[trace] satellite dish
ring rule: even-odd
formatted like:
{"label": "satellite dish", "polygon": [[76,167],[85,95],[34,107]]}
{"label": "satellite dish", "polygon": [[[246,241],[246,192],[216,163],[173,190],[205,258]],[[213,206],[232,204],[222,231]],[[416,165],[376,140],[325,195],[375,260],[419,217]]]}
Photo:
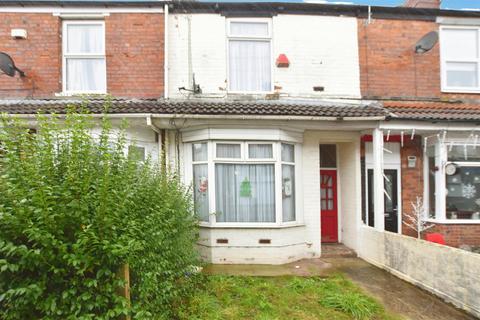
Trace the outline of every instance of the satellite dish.
{"label": "satellite dish", "polygon": [[439,37],[437,31],[431,31],[423,37],[417,43],[415,47],[415,52],[418,53],[425,53],[429,51],[435,46],[438,41]]}
{"label": "satellite dish", "polygon": [[18,72],[22,78],[26,74],[21,70],[16,67],[12,58],[7,54],[3,52],[0,52],[0,70],[4,72],[7,76],[14,77],[16,72]]}

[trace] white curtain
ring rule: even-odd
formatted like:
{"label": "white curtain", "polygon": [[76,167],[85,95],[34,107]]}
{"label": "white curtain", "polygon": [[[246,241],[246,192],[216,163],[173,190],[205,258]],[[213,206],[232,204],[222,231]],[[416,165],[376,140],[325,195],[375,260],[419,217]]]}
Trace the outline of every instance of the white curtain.
{"label": "white curtain", "polygon": [[268,30],[268,23],[264,22],[230,22],[230,36],[240,36],[247,37],[251,36],[262,37],[266,37],[269,35]]}
{"label": "white curtain", "polygon": [[274,164],[216,164],[215,168],[216,176],[216,209],[218,222],[275,222],[275,211]]}
{"label": "white curtain", "polygon": [[270,41],[238,40],[229,40],[229,76],[230,90],[235,91],[256,92],[267,91],[271,91],[271,72]]}
{"label": "white curtain", "polygon": [[281,147],[281,157],[282,161],[286,162],[290,162],[292,163],[295,161],[294,156],[294,145],[288,144],[282,144]]}
{"label": "white curtain", "polygon": [[254,159],[269,159],[273,158],[273,149],[271,144],[249,144],[248,146],[249,158]]}
{"label": "white curtain", "polygon": [[192,146],[192,152],[193,156],[192,159],[194,162],[199,161],[207,161],[208,159],[207,147],[207,143],[194,143]]}
{"label": "white curtain", "polygon": [[295,221],[295,167],[292,165],[282,165],[282,204],[283,218],[283,222]]}
{"label": "white curtain", "polygon": [[194,197],[195,211],[201,221],[209,221],[209,211],[208,188],[208,164],[197,164],[193,166],[194,193]]}
{"label": "white curtain", "polygon": [[106,68],[105,63],[105,59],[75,58],[67,58],[67,91],[105,91],[106,88],[105,77]]}
{"label": "white curtain", "polygon": [[104,40],[103,25],[99,24],[81,24],[75,25],[70,23],[67,27],[67,53],[72,54],[92,53],[93,54],[104,54]]}
{"label": "white curtain", "polygon": [[241,145],[239,144],[222,144],[218,143],[216,146],[216,157],[219,158],[224,158],[224,159],[228,158],[237,159],[241,157]]}

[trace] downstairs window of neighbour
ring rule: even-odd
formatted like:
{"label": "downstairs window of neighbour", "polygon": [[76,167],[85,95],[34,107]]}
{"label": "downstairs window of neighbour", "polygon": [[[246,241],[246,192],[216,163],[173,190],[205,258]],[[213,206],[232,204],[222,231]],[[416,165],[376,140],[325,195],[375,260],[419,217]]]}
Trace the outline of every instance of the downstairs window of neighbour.
{"label": "downstairs window of neighbour", "polygon": [[448,148],[448,161],[445,168],[446,186],[446,215],[447,219],[455,220],[459,219],[464,220],[480,220],[480,147],[476,147],[472,145],[456,145]]}

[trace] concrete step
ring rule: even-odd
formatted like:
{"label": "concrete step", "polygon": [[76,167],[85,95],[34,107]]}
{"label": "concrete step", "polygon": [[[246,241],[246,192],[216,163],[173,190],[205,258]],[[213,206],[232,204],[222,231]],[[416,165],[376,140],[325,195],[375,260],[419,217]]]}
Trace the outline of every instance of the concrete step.
{"label": "concrete step", "polygon": [[339,243],[332,244],[328,244],[322,243],[321,250],[321,258],[352,258],[357,257],[357,254],[351,249]]}

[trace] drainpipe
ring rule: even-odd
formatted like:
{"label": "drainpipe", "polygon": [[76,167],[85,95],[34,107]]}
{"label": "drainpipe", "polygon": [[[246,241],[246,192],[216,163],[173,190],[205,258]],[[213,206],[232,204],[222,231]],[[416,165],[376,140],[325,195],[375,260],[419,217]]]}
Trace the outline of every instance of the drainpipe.
{"label": "drainpipe", "polygon": [[169,44],[168,38],[169,32],[168,34],[169,27],[168,29],[169,19],[169,5],[165,3],[164,10],[164,98],[167,99],[169,98]]}
{"label": "drainpipe", "polygon": [[161,168],[163,171],[166,167],[166,160],[165,139],[165,129],[161,129],[156,126],[152,121],[152,119],[151,115],[150,115],[146,117],[147,126],[151,128],[156,134],[157,135],[158,151],[158,160],[161,166]]}

